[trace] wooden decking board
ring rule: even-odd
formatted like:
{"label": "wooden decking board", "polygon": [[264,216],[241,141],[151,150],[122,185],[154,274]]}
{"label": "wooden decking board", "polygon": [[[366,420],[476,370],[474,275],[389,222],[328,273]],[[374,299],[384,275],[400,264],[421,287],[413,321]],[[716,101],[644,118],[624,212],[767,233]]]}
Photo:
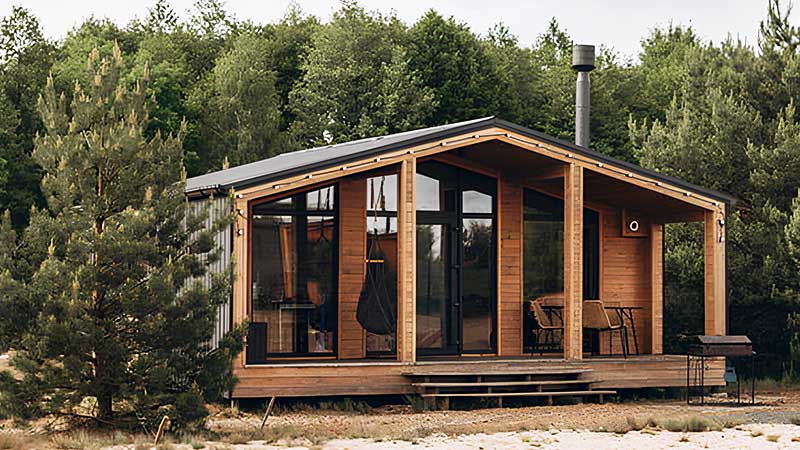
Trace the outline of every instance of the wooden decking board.
{"label": "wooden decking board", "polygon": [[546,370],[536,369],[527,369],[523,368],[511,370],[505,369],[492,369],[480,368],[477,370],[473,370],[456,371],[422,371],[416,370],[408,372],[404,372],[403,375],[412,377],[431,376],[501,376],[512,375],[516,376],[525,375],[539,376],[552,375],[578,375],[592,372],[592,369],[550,369]]}
{"label": "wooden decking board", "polygon": [[491,393],[441,393],[421,394],[421,397],[518,397],[522,396],[531,397],[575,396],[598,395],[615,395],[617,392],[613,390],[584,390],[580,391],[556,391],[534,392],[513,392]]}
{"label": "wooden decking board", "polygon": [[413,383],[412,386],[419,387],[439,387],[443,388],[450,387],[502,387],[525,386],[539,386],[592,384],[596,381],[592,379],[574,379],[570,380],[550,380],[528,381],[502,381],[480,382],[435,382]]}

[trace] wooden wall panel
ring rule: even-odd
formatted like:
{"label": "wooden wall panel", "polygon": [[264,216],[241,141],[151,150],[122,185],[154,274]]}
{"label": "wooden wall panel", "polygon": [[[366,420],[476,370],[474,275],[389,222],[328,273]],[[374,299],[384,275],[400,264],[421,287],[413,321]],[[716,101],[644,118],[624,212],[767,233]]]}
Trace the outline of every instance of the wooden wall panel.
{"label": "wooden wall panel", "polygon": [[[602,286],[601,298],[607,306],[633,306],[643,308],[633,312],[639,349],[643,353],[648,352],[651,347],[651,331],[655,325],[660,327],[660,323],[654,324],[652,320],[653,316],[651,290],[651,240],[647,238],[622,237],[621,214],[618,209],[608,208],[601,212],[603,237],[601,241],[602,249],[602,264],[601,268]],[[621,354],[620,340],[615,332],[613,353]],[[601,344],[601,352],[608,353],[608,337],[604,334]],[[634,351],[633,335],[629,329],[630,352]],[[660,246],[657,255],[660,260]]]}
{"label": "wooden wall panel", "polygon": [[523,233],[522,212],[522,187],[506,180],[501,178],[499,199],[500,207],[499,233],[500,257],[498,275],[499,332],[500,339],[499,352],[500,356],[513,356],[522,354],[523,299],[522,292],[522,237]]}
{"label": "wooden wall panel", "polygon": [[340,359],[364,358],[365,354],[365,332],[356,319],[356,312],[365,274],[366,242],[366,181],[357,179],[343,179],[339,185],[339,288],[338,298],[339,304],[338,353]]}
{"label": "wooden wall panel", "polygon": [[565,166],[564,187],[564,299],[563,311],[564,331],[564,357],[569,360],[582,358],[582,341],[583,265],[583,167],[573,164]]}

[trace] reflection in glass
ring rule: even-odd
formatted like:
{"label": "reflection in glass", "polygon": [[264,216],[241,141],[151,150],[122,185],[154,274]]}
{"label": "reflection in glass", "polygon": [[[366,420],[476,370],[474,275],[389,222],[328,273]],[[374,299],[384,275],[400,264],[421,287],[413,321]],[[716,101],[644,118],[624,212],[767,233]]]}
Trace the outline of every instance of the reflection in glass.
{"label": "reflection in glass", "polygon": [[334,209],[334,186],[329,186],[306,194],[306,207],[308,211],[326,211]]}
{"label": "reflection in glass", "polygon": [[478,190],[466,190],[462,192],[463,204],[463,213],[484,213],[491,214],[493,210],[493,199],[492,195],[477,191]]}
{"label": "reflection in glass", "polygon": [[[253,206],[251,243],[252,247],[251,322],[267,324],[267,356],[329,354],[333,352],[334,335],[336,328],[336,294],[335,283],[336,251],[333,191],[332,187],[271,202]],[[310,203],[317,210],[312,212],[306,208]]]}
{"label": "reflection in glass", "polygon": [[493,311],[494,245],[492,219],[466,218],[463,222],[463,254],[462,275],[463,293],[462,318],[463,350],[467,352],[492,349],[494,340],[493,331]]}
{"label": "reflection in glass", "polygon": [[523,223],[524,231],[523,253],[524,265],[524,294],[526,299],[533,299],[545,294],[554,293],[561,293],[563,289],[563,247],[564,239],[563,202],[559,199],[541,194],[530,190],[525,190],[524,195]]}
{"label": "reflection in glass", "polygon": [[[557,307],[563,306],[564,256],[564,222],[563,215],[564,205],[562,200],[531,190],[525,189],[524,194],[523,225],[524,229],[523,256],[523,290],[526,303],[541,297],[546,305]],[[583,289],[584,299],[599,299],[599,252],[599,213],[584,207],[583,214]],[[530,313],[525,316],[525,348],[531,349],[533,344],[534,319]]]}
{"label": "reflection in glass", "polygon": [[446,225],[417,225],[417,232],[416,321],[416,330],[417,348],[424,349],[443,349],[447,332],[447,320],[446,309],[449,304],[449,258]]}
{"label": "reflection in glass", "polygon": [[458,183],[458,170],[449,166],[433,161],[422,163],[418,166],[416,177],[416,198],[418,211],[428,211],[453,212],[456,210],[456,206]]}

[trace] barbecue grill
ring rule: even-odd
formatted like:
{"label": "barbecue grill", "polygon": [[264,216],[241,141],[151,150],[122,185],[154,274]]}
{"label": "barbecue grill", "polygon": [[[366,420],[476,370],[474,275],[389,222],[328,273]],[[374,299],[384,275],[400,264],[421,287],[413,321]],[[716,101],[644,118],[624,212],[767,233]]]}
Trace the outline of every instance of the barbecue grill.
{"label": "barbecue grill", "polygon": [[[692,392],[699,390],[700,404],[704,404],[705,396],[705,372],[707,359],[719,357],[731,358],[736,357],[745,357],[750,359],[751,373],[751,404],[755,404],[755,353],[750,339],[746,336],[697,336],[694,343],[690,344],[687,354],[687,403],[691,405]],[[740,377],[732,376],[726,366],[725,381],[735,379],[737,386],[737,404],[741,404]]]}

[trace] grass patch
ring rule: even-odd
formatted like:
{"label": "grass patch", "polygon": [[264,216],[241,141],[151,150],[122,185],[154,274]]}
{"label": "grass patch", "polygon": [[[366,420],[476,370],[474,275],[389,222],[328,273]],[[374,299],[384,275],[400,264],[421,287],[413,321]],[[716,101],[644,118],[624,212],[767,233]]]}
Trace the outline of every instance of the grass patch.
{"label": "grass patch", "polygon": [[770,442],[778,442],[780,438],[780,436],[778,435],[768,435],[767,437],[766,435],[766,440]]}
{"label": "grass patch", "polygon": [[0,450],[13,450],[26,448],[37,447],[42,443],[42,439],[38,436],[20,433],[6,433],[0,432]]}
{"label": "grass patch", "polygon": [[264,441],[271,444],[282,440],[289,442],[299,439],[307,440],[313,444],[318,444],[323,443],[334,438],[334,435],[315,430],[305,429],[298,429],[292,425],[273,425],[271,426],[266,426],[263,430],[257,429],[238,431],[220,435],[219,439],[231,445],[245,444],[251,441]]}
{"label": "grass patch", "polygon": [[644,429],[648,427],[656,427],[657,425],[653,418],[648,418],[644,419],[631,416],[626,416],[626,423],[629,428],[629,431],[639,431]]}
{"label": "grass patch", "polygon": [[718,421],[698,415],[693,415],[684,417],[663,419],[658,419],[654,420],[655,424],[659,427],[666,430],[674,432],[692,432],[715,431],[720,431],[723,427]]}
{"label": "grass patch", "polygon": [[763,435],[763,432],[759,431],[754,431],[749,435],[754,438],[755,438],[759,437]]}
{"label": "grass patch", "polygon": [[[759,392],[771,392],[769,393],[782,392],[788,390],[795,390],[800,389],[800,378],[785,376],[780,378],[773,378],[769,377],[756,379],[756,391]],[[742,379],[742,386],[750,386],[751,381],[748,379]]]}

